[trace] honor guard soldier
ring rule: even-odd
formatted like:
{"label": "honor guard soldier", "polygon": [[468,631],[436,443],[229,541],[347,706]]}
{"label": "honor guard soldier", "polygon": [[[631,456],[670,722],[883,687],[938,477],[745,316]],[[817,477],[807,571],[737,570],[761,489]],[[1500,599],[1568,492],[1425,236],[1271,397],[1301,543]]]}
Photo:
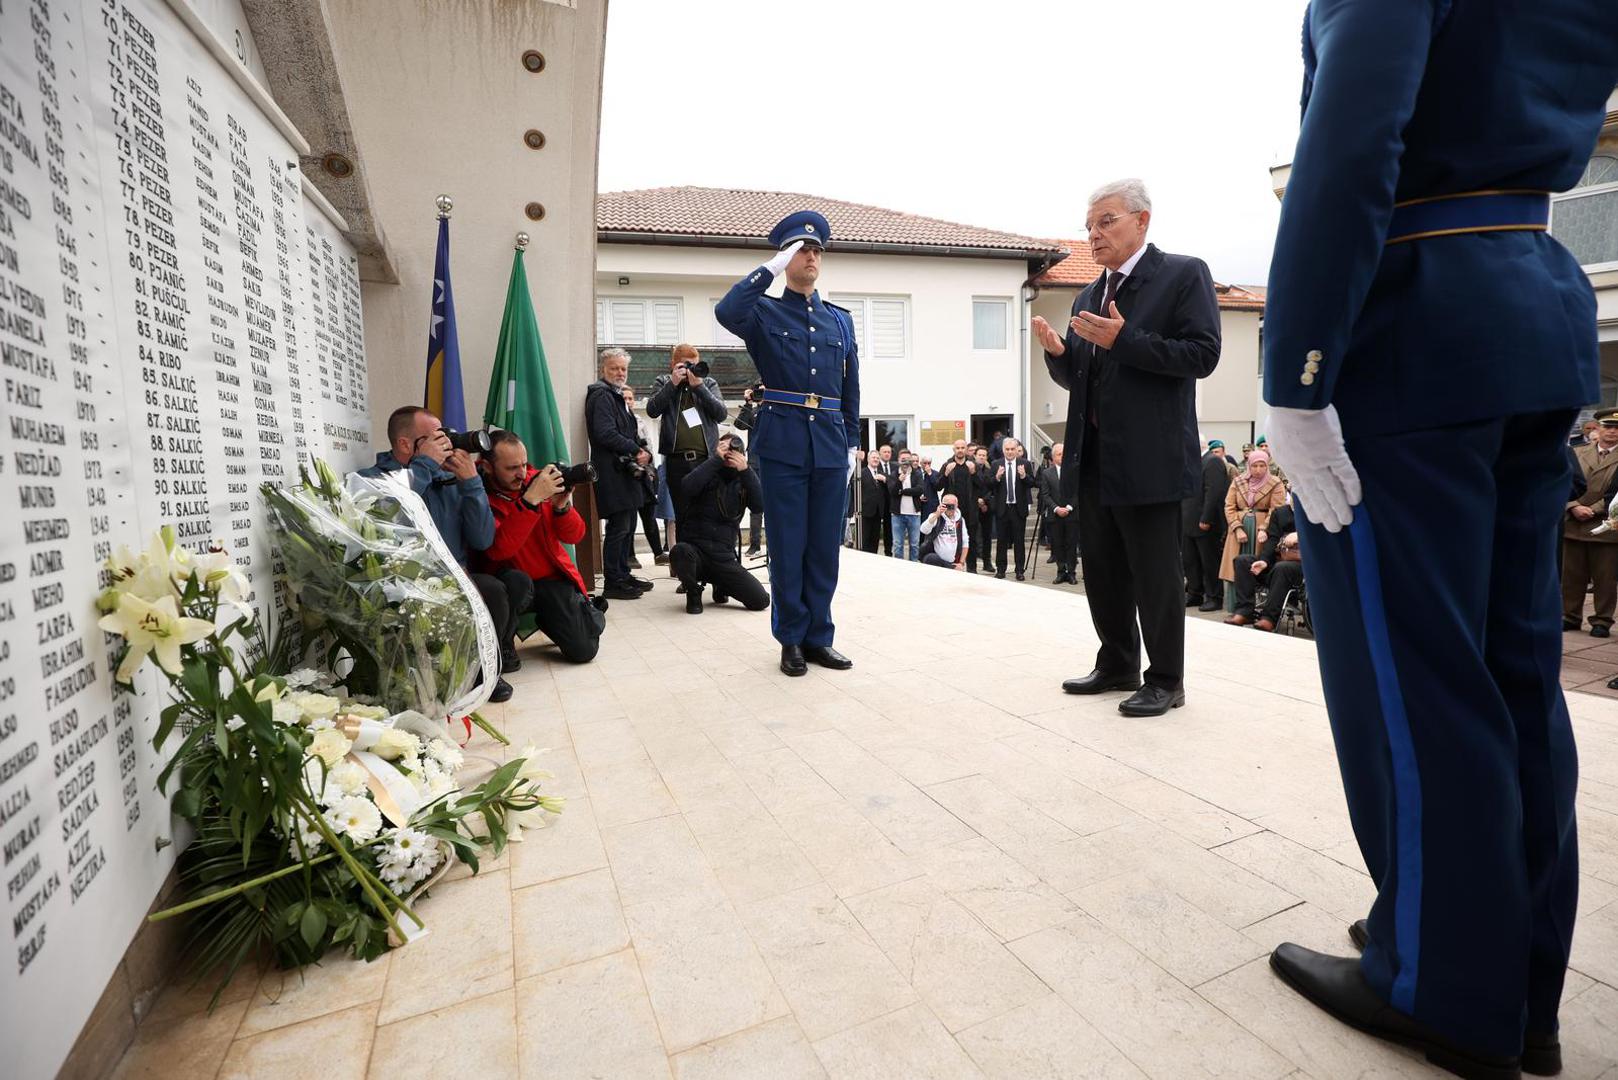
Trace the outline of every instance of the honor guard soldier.
{"label": "honor guard soldier", "polygon": [[1351,927],[1357,961],[1282,943],[1270,964],[1291,987],[1339,1020],[1375,1036],[1419,1048],[1434,1062],[1462,1076],[1506,1079],[1560,1070],[1558,1014],[1574,925],[1578,876],[1574,809],[1576,749],[1561,686],[1557,548],[1570,485],[1565,440],[1579,407],[1599,398],[1596,310],[1591,285],[1576,259],[1547,232],[1551,193],[1573,187],[1588,163],[1618,78],[1618,2],[1604,0],[1313,0],[1305,16],[1303,117],[1274,250],[1266,309],[1264,383],[1276,453],[1292,481],[1322,679],[1355,837],[1378,892],[1367,918]]}
{"label": "honor guard soldier", "polygon": [[[768,235],[778,254],[735,284],[714,309],[719,324],[743,340],[765,384],[752,438],[761,471],[770,567],[772,630],[782,648],[781,669],[791,677],[806,674],[808,661],[841,671],[853,663],[832,647],[834,631],[830,608],[837,582],[847,486],[859,441],[859,379],[856,341],[849,312],[823,300],[815,289],[823,251],[832,237],[825,217],[808,209],[787,216]],[[784,272],[787,284],[779,299],[766,295],[767,288]]]}

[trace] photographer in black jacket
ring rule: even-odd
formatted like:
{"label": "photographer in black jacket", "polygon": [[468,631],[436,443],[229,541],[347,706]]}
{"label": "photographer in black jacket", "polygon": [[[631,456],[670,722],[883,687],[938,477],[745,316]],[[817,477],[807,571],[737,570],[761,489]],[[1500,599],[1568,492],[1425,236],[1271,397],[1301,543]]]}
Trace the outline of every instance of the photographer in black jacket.
{"label": "photographer in black jacket", "polygon": [[762,492],[756,471],[749,467],[745,444],[739,435],[727,434],[719,438],[715,453],[682,480],[685,509],[679,518],[679,541],[670,551],[670,566],[685,588],[686,612],[697,615],[703,611],[702,594],[704,583],[713,585],[714,601],[721,604],[734,595],[749,611],[767,609],[770,600],[764,586],[738,562],[739,524],[745,509],[762,506]]}
{"label": "photographer in black jacket", "polygon": [[1222,439],[1209,440],[1207,450],[1200,462],[1200,480],[1192,494],[1182,501],[1182,559],[1185,578],[1185,606],[1207,611],[1217,610],[1223,603],[1223,586],[1218,575],[1226,528],[1224,505],[1230,482]]}

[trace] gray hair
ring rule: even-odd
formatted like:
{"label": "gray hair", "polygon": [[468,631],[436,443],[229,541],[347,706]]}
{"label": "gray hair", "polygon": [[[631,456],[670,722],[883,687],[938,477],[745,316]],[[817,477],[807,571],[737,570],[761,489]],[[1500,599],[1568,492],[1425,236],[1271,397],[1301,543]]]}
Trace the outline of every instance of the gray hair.
{"label": "gray hair", "polygon": [[1115,197],[1123,197],[1126,212],[1151,211],[1151,200],[1143,181],[1136,178],[1128,178],[1106,184],[1096,189],[1089,197],[1088,205],[1092,207],[1104,200]]}
{"label": "gray hair", "polygon": [[600,364],[603,368],[609,360],[618,359],[622,359],[627,363],[630,359],[629,353],[625,349],[617,347],[612,347],[602,351],[600,355]]}

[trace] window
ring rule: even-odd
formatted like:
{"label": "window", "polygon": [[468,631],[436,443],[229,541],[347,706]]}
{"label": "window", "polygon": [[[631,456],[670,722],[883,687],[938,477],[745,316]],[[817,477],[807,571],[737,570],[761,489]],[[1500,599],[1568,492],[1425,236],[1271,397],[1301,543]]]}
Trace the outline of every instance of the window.
{"label": "window", "polygon": [[681,342],[681,302],[677,299],[631,298],[616,298],[598,299],[596,305],[597,339],[602,344],[673,345]]}
{"label": "window", "polygon": [[1568,192],[1553,198],[1551,229],[1554,234],[1586,268],[1618,264],[1618,155],[1598,154],[1592,157],[1578,184]]}
{"label": "window", "polygon": [[864,360],[902,360],[908,357],[908,298],[854,296],[838,294],[829,297],[830,301],[848,310],[853,324],[860,357]]}
{"label": "window", "polygon": [[[710,340],[707,344],[722,347],[735,347],[740,348],[744,346],[744,342],[739,338],[727,330],[719,323],[716,313],[712,313],[711,320]],[[719,299],[710,299],[710,312],[717,307]]]}
{"label": "window", "polygon": [[973,350],[1003,350],[1007,348],[1007,333],[1009,318],[1009,300],[997,298],[974,298],[972,303],[973,325]]}

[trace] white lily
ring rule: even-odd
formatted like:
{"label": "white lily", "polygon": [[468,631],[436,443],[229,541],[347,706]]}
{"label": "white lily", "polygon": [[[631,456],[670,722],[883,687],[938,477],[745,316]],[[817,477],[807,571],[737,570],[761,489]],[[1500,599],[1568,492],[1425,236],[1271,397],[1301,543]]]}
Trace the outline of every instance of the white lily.
{"label": "white lily", "polygon": [[[236,566],[230,554],[222,550],[213,550],[201,555],[186,554],[183,563],[185,568],[184,577],[177,579],[176,585],[183,588],[185,580],[195,576],[201,586],[215,593],[221,610],[221,618],[225,618],[227,610],[242,618],[252,618],[253,610],[247,599],[250,587],[246,577]],[[176,574],[183,561],[176,559]],[[228,617],[226,624],[235,620]]]}
{"label": "white lily", "polygon": [[170,595],[151,602],[133,593],[126,593],[116,610],[103,616],[98,623],[100,629],[123,636],[129,647],[116,675],[117,681],[128,684],[150,652],[165,672],[177,676],[181,669],[181,647],[207,638],[215,629],[210,621],[180,616],[175,596]]}

